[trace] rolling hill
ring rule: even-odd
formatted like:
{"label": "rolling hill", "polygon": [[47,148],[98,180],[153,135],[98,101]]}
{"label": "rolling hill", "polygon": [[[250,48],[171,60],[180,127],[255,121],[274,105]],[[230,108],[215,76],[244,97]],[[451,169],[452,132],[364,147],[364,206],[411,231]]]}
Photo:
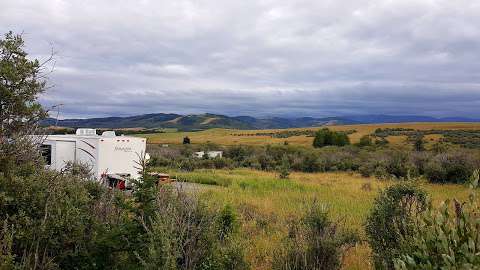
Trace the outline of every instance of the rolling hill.
{"label": "rolling hill", "polygon": [[[223,115],[213,114],[184,115],[160,113],[148,114],[124,117],[112,117],[81,119],[66,119],[58,121],[58,126],[64,127],[77,128],[81,127],[90,128],[110,128],[114,129],[123,128],[144,128],[148,129],[161,128],[174,128],[183,131],[204,130],[212,128],[253,129],[277,129],[321,126],[326,125],[372,124],[377,123],[394,123],[417,122],[453,122],[480,122],[480,119],[475,119],[455,117],[445,118],[438,118],[422,116],[361,115],[337,117],[316,118],[312,117],[290,118],[275,117],[269,118],[257,118],[249,116],[240,116],[232,117]],[[52,118],[48,118],[41,123],[46,126],[51,126],[56,124],[56,120]]]}

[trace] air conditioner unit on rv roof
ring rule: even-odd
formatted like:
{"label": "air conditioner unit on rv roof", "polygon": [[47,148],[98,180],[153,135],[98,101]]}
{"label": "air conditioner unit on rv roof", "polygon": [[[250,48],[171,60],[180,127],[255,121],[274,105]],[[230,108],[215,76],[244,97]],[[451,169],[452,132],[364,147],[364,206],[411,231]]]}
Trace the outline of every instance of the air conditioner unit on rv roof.
{"label": "air conditioner unit on rv roof", "polygon": [[76,130],[76,135],[81,136],[93,136],[97,135],[96,133],[96,129],[85,128],[81,128]]}
{"label": "air conditioner unit on rv roof", "polygon": [[116,135],[115,131],[105,131],[102,133],[102,137],[116,137]]}

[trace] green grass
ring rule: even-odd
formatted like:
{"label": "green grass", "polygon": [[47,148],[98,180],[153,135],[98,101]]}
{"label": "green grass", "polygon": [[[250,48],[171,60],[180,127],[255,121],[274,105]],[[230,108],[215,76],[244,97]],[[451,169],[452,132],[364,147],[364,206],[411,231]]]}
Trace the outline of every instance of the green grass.
{"label": "green grass", "polygon": [[[344,173],[292,173],[289,179],[281,179],[274,173],[244,169],[233,170],[199,170],[192,172],[180,172],[170,171],[171,176],[176,176],[179,180],[196,183],[209,184],[208,188],[203,189],[200,196],[211,203],[219,205],[230,204],[236,208],[242,218],[243,224],[241,232],[247,244],[247,256],[254,269],[269,269],[275,247],[279,246],[281,239],[287,234],[286,227],[287,221],[291,219],[297,219],[307,204],[313,200],[317,200],[328,206],[332,218],[345,224],[348,228],[356,230],[364,237],[363,225],[366,217],[378,192],[394,182],[390,181],[382,181],[371,178],[364,178],[354,174]],[[437,185],[426,183],[420,183],[430,194],[433,200],[437,203],[447,198],[456,198],[465,200],[469,192],[466,187],[459,185]],[[368,245],[363,244],[349,251],[345,259],[345,269],[371,269]],[[370,190],[362,189],[365,184],[370,185]]]}

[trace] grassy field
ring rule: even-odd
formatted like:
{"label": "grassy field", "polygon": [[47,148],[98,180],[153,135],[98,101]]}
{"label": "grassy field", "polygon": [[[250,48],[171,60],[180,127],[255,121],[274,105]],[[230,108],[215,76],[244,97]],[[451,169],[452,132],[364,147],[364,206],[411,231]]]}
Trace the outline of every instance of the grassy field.
{"label": "grassy field", "polygon": [[[285,141],[291,144],[311,146],[314,138],[305,136],[294,136],[286,138],[273,138],[270,136],[260,136],[255,134],[260,133],[277,132],[283,130],[242,130],[220,129],[209,129],[209,130],[194,132],[176,132],[149,134],[143,134],[140,136],[148,138],[148,143],[155,144],[181,144],[185,136],[188,136],[193,144],[212,142],[222,145],[246,144],[253,145],[276,144],[283,144]],[[376,128],[408,128],[420,130],[438,129],[445,130],[474,129],[480,129],[480,123],[396,123],[394,124],[374,124],[329,126],[328,128],[338,131],[356,130],[356,132],[349,135],[351,142],[354,143],[358,142],[361,137],[373,133]],[[405,142],[406,137],[402,136],[391,136],[387,138],[391,143],[400,144]],[[439,135],[428,135],[427,141],[437,141],[443,136]],[[315,128],[306,128],[288,129],[291,130],[317,130],[321,127]]]}
{"label": "grassy field", "polygon": [[[198,193],[211,203],[219,205],[230,204],[236,208],[242,220],[242,237],[246,242],[248,258],[254,269],[263,270],[270,269],[275,250],[287,233],[288,220],[297,220],[306,204],[315,199],[328,206],[332,218],[344,224],[349,229],[357,230],[364,240],[365,236],[363,227],[366,217],[379,191],[394,183],[394,181],[380,180],[373,178],[365,178],[353,173],[292,173],[289,180],[280,180],[274,172],[257,171],[249,169],[235,169],[233,170],[197,170],[193,172],[168,171],[172,175],[183,181],[203,184]],[[286,130],[243,130],[211,129],[206,131],[190,132],[177,132],[140,135],[148,138],[149,144],[181,144],[184,137],[188,136],[193,144],[212,142],[221,145],[234,145],[238,144],[251,145],[282,144],[286,141],[290,144],[311,147],[313,138],[305,135],[280,138],[260,134],[281,132]],[[371,134],[378,128],[399,128],[421,130],[480,130],[480,123],[406,123],[401,124],[349,125],[327,127],[336,131],[346,131],[355,130],[356,132],[349,135],[351,142],[356,144],[362,136]],[[435,203],[449,198],[466,199],[470,191],[465,186],[450,184],[441,185],[421,182],[421,186],[428,191]],[[371,269],[370,250],[367,244],[364,242],[347,252],[344,262],[344,269]],[[407,136],[387,136],[389,144],[398,145],[406,144]],[[439,134],[429,134],[423,138],[429,144],[438,141],[443,137]],[[288,129],[292,131],[317,130],[321,127],[308,128]]]}
{"label": "grassy field", "polygon": [[[247,245],[247,256],[254,269],[269,269],[275,247],[279,246],[282,238],[286,235],[287,221],[298,218],[306,203],[315,199],[328,206],[332,218],[344,223],[347,228],[357,230],[364,239],[363,225],[374,198],[380,190],[395,182],[391,181],[382,181],[371,178],[364,178],[354,174],[344,173],[292,173],[289,180],[280,180],[275,173],[242,169],[234,170],[199,170],[189,173],[170,171],[171,176],[175,176],[180,180],[204,184],[198,193],[212,203],[221,205],[227,203],[235,207],[243,221],[242,233]],[[421,182],[422,187],[426,189],[437,203],[446,198],[453,198],[466,199],[469,191],[462,185],[435,185]],[[371,269],[369,248],[365,243],[349,250],[344,260],[344,269]]]}

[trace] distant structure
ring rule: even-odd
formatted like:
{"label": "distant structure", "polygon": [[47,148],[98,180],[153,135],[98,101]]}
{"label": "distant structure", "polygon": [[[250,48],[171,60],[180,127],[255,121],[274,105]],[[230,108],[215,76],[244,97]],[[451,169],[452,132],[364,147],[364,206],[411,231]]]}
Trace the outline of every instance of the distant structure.
{"label": "distant structure", "polygon": [[223,151],[209,151],[206,153],[204,151],[194,152],[194,157],[198,158],[202,158],[207,154],[208,157],[211,158],[222,158],[223,156]]}

